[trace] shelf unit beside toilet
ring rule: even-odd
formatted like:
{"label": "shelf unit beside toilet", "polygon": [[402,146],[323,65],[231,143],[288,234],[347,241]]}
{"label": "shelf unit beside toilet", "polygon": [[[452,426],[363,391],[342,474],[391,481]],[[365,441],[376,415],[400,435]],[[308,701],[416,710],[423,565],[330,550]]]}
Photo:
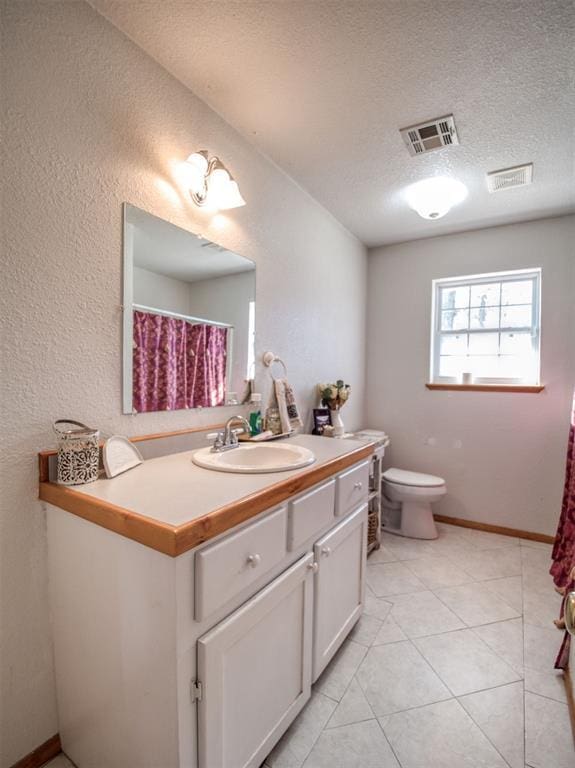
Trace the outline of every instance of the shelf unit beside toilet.
{"label": "shelf unit beside toilet", "polygon": [[368,554],[372,551],[380,548],[381,544],[382,512],[382,486],[383,462],[385,450],[390,444],[389,437],[383,432],[377,430],[366,429],[353,433],[349,433],[345,436],[350,439],[367,439],[375,444],[369,467],[368,510],[368,529],[367,550]]}
{"label": "shelf unit beside toilet", "polygon": [[367,554],[381,547],[383,497],[383,462],[386,448],[390,445],[390,439],[386,433],[378,430],[364,429],[353,433],[346,433],[343,438],[350,439],[359,439],[368,440],[375,445],[369,466],[368,511],[367,542]]}
{"label": "shelf unit beside toilet", "polygon": [[385,450],[384,446],[378,446],[372,456],[369,469],[368,521],[368,554],[372,551],[381,547],[381,511],[382,467]]}

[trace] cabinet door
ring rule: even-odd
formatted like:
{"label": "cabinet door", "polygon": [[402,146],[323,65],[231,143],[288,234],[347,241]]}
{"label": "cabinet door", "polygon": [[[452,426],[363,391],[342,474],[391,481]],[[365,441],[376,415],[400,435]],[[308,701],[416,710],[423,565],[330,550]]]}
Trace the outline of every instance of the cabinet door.
{"label": "cabinet door", "polygon": [[363,606],[366,559],[367,521],[367,504],[364,504],[346,518],[314,546],[315,561],[319,565],[315,578],[313,672],[314,683],[335,653],[361,614]]}
{"label": "cabinet door", "polygon": [[202,685],[202,696],[198,706],[199,768],[250,768],[259,766],[310,696],[311,680],[313,577],[314,562],[312,554],[307,554],[265,588],[198,640],[198,678]]}

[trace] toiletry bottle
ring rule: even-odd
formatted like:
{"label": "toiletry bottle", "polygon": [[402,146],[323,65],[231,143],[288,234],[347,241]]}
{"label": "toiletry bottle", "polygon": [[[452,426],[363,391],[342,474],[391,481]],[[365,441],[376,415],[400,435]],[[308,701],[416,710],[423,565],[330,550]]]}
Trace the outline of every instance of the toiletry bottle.
{"label": "toiletry bottle", "polygon": [[265,429],[270,431],[273,435],[277,435],[281,434],[282,430],[280,415],[278,407],[271,407],[267,408],[265,420]]}
{"label": "toiletry bottle", "polygon": [[250,412],[249,420],[251,431],[251,435],[254,436],[261,433],[262,429],[262,424],[261,405],[262,395],[259,393],[252,393],[250,401],[251,405],[254,406],[254,410]]}

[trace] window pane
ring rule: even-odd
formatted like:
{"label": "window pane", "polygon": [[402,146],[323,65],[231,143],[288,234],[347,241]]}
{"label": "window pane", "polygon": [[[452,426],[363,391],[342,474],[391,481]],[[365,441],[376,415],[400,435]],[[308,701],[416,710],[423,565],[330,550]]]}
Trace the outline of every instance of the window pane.
{"label": "window pane", "polygon": [[518,356],[510,355],[501,357],[501,377],[527,379],[535,379],[535,369],[534,358],[530,353],[524,356]]}
{"label": "window pane", "polygon": [[465,308],[469,306],[469,286],[465,286],[461,287],[447,287],[441,289],[441,308],[444,309]]}
{"label": "window pane", "polygon": [[481,333],[479,334],[470,334],[469,345],[469,355],[497,355],[499,351],[499,333]]}
{"label": "window pane", "polygon": [[485,308],[481,307],[470,310],[471,319],[470,320],[470,328],[474,329],[485,328],[499,328],[499,307],[491,308]]}
{"label": "window pane", "polygon": [[504,305],[517,304],[531,304],[532,302],[533,281],[529,280],[523,281],[514,281],[504,283],[502,289],[502,299],[501,303]]}
{"label": "window pane", "polygon": [[441,376],[454,377],[459,378],[462,372],[463,371],[470,371],[469,362],[469,357],[463,355],[459,356],[440,356],[439,361],[439,375]]}
{"label": "window pane", "polygon": [[513,355],[505,355],[501,357],[500,374],[501,378],[516,379],[522,379],[524,375],[525,364],[518,358]]}
{"label": "window pane", "polygon": [[440,336],[440,355],[463,355],[467,354],[467,334],[450,334]]}
{"label": "window pane", "polygon": [[471,307],[499,306],[500,300],[501,283],[486,283],[488,284],[474,285],[471,286]]}
{"label": "window pane", "polygon": [[468,309],[462,310],[446,310],[442,311],[441,324],[441,330],[458,330],[467,329],[468,325]]}
{"label": "window pane", "polygon": [[530,306],[516,306],[514,307],[502,307],[501,314],[501,327],[530,327],[532,322],[532,311]]}
{"label": "window pane", "polygon": [[532,349],[532,344],[531,333],[501,333],[501,354],[522,356],[531,355]]}
{"label": "window pane", "polygon": [[497,355],[481,355],[483,356],[470,357],[470,363],[469,368],[473,373],[475,377],[497,378],[501,376],[501,360],[502,358]]}

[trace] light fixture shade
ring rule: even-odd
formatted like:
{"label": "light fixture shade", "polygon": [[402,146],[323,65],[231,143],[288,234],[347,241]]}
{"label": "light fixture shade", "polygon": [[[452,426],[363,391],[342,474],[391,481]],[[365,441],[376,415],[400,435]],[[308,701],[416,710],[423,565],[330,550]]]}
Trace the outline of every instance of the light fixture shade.
{"label": "light fixture shade", "polygon": [[406,189],[405,198],[409,206],[425,219],[434,220],[445,216],[451,208],[464,200],[467,195],[467,189],[463,183],[449,177],[434,177],[417,182]]}
{"label": "light fixture shade", "polygon": [[208,168],[208,164],[207,153],[203,151],[193,153],[187,158],[187,162],[196,168],[203,174],[204,176]]}
{"label": "light fixture shade", "polygon": [[216,156],[210,158],[207,150],[201,150],[190,155],[187,159],[186,165],[190,187],[190,194],[196,205],[203,206],[214,211],[218,209],[230,209],[246,205],[240,193],[239,188],[220,159]]}
{"label": "light fixture shade", "polygon": [[204,187],[205,175],[208,169],[208,164],[207,153],[201,152],[195,152],[188,157],[186,162],[187,164],[188,178],[192,190],[197,193],[201,191]]}
{"label": "light fixture shade", "polygon": [[226,169],[221,167],[216,167],[210,173],[208,182],[209,194],[210,198],[212,198],[212,203],[216,203],[220,196],[225,190],[230,181],[230,176]]}
{"label": "light fixture shade", "polygon": [[231,209],[243,206],[246,204],[239,190],[238,184],[231,178],[219,198],[218,207],[223,210]]}

